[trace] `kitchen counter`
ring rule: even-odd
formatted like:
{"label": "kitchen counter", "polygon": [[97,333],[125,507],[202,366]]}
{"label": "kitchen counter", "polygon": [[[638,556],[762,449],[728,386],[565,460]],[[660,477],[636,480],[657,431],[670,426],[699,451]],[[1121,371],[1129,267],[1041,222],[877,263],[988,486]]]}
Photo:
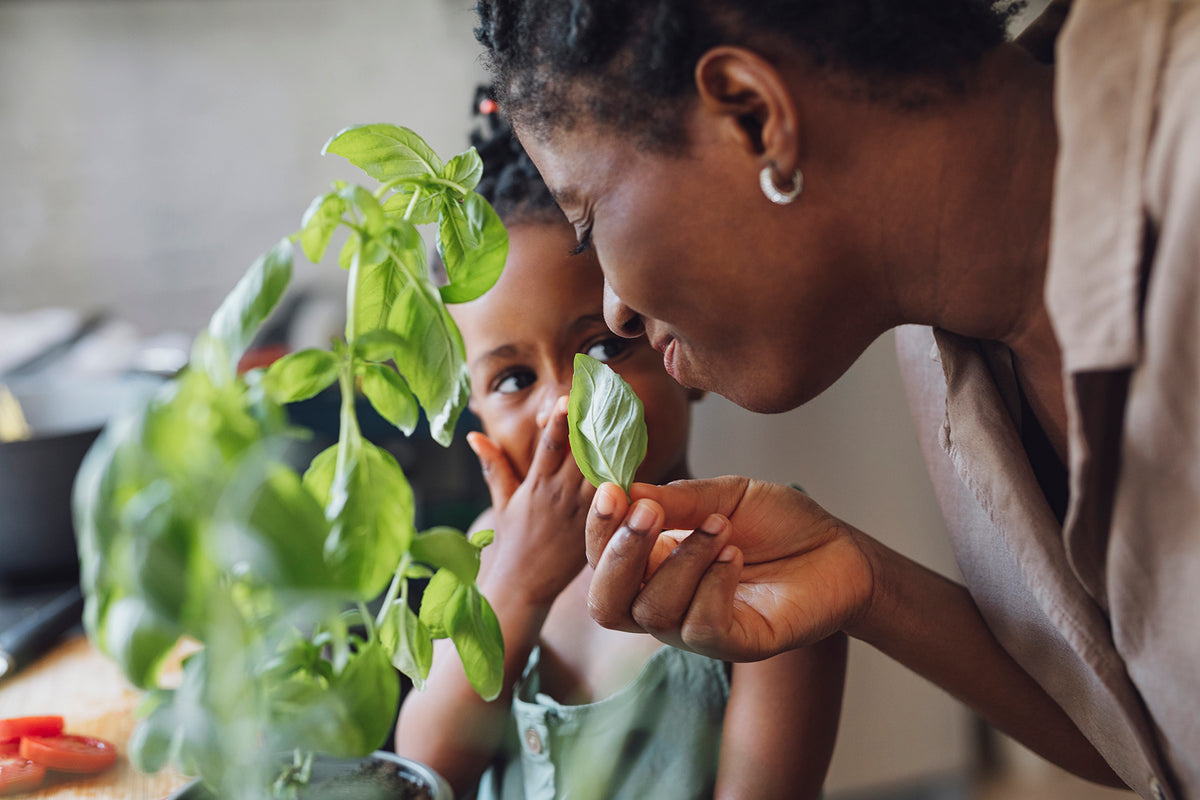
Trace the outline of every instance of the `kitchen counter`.
{"label": "kitchen counter", "polygon": [[[161,800],[190,780],[169,767],[154,775],[144,775],[135,770],[126,758],[128,740],[136,722],[134,712],[142,694],[129,684],[115,663],[97,651],[81,633],[66,637],[52,650],[30,666],[0,684],[0,718],[50,714],[64,716],[66,732],[103,738],[116,745],[120,754],[117,764],[110,770],[95,776],[74,776],[63,773],[47,773],[47,780],[39,790],[18,796],[27,800],[50,798],[57,800]],[[164,678],[168,681],[178,672],[182,650],[164,666]]]}

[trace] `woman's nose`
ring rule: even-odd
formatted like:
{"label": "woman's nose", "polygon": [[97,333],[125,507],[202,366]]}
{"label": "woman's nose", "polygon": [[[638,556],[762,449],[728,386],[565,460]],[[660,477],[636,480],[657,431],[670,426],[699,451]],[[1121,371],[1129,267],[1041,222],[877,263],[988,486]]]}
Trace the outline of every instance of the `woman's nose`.
{"label": "woman's nose", "polygon": [[606,323],[611,330],[618,335],[628,338],[635,338],[644,334],[644,326],[641,316],[622,302],[606,279],[604,289],[603,310]]}

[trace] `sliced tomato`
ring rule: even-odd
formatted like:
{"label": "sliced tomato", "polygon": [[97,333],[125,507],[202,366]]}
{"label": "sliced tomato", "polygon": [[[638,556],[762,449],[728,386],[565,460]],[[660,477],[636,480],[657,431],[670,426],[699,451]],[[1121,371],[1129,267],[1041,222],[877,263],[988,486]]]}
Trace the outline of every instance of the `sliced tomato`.
{"label": "sliced tomato", "polygon": [[19,740],[14,740],[10,742],[0,742],[0,758],[11,756],[17,756],[19,752]]}
{"label": "sliced tomato", "polygon": [[107,769],[115,763],[118,755],[116,747],[105,740],[84,736],[65,734],[52,737],[22,737],[20,745],[20,756],[47,768],[64,772],[93,773]]}
{"label": "sliced tomato", "polygon": [[60,716],[29,716],[13,718],[0,719],[0,742],[11,742],[25,736],[57,736],[63,733],[64,727],[64,719]]}
{"label": "sliced tomato", "polygon": [[16,794],[33,790],[42,784],[45,776],[46,768],[41,765],[20,757],[0,757],[0,795]]}

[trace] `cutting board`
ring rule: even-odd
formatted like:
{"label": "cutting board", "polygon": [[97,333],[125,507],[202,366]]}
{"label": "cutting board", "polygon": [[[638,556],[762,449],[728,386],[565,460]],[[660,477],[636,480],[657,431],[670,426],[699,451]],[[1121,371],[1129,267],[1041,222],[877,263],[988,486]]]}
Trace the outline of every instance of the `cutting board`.
{"label": "cutting board", "polygon": [[[75,635],[64,640],[52,651],[21,672],[0,684],[0,718],[36,715],[60,715],[64,717],[66,732],[102,738],[116,745],[120,754],[117,764],[107,772],[94,776],[76,776],[47,772],[47,781],[39,790],[18,796],[24,800],[51,798],[55,800],[161,800],[190,780],[170,767],[153,775],[140,774],[126,759],[127,743],[136,722],[134,712],[142,694],[130,685],[113,662],[93,648],[84,635]],[[168,683],[178,671],[179,660],[188,649],[185,644],[164,668],[164,679]]]}

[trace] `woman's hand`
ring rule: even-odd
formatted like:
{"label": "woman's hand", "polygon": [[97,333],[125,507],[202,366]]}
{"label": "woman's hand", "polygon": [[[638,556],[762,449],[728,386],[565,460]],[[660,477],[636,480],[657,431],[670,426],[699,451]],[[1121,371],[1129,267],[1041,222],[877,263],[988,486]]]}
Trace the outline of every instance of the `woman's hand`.
{"label": "woman's hand", "polygon": [[[743,478],[729,477],[706,480],[680,481],[662,487],[635,483],[629,504],[620,488],[608,483],[597,492],[587,523],[588,557],[596,565],[588,602],[594,619],[607,628],[648,632],[665,642],[723,660],[756,661],[819,640],[850,625],[869,608],[874,590],[873,566],[862,546],[861,534],[833,517],[798,490]],[[690,535],[662,534],[664,528],[695,529]]]}
{"label": "woman's hand", "polygon": [[496,532],[494,543],[484,550],[484,568],[487,579],[500,579],[509,589],[518,588],[531,604],[548,606],[575,577],[586,564],[583,533],[589,506],[596,490],[583,477],[570,453],[568,435],[566,397],[556,404],[542,431],[532,463],[524,480],[519,477],[505,453],[482,433],[469,433],[468,441],[480,460],[492,500],[490,521]]}

